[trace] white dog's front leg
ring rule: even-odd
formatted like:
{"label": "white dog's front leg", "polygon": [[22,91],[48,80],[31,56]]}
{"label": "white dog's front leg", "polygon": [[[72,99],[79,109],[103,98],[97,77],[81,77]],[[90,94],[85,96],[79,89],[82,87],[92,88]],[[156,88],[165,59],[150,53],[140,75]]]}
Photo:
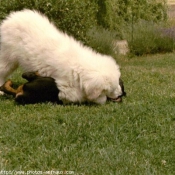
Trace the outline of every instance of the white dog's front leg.
{"label": "white dog's front leg", "polygon": [[5,80],[3,76],[1,77],[0,75],[0,96],[6,94],[2,91],[1,90],[1,86],[4,84]]}
{"label": "white dog's front leg", "polygon": [[79,103],[83,102],[83,97],[81,92],[82,91],[76,88],[64,88],[64,91],[60,91],[58,96],[60,97],[58,98],[66,104],[67,103]]}
{"label": "white dog's front leg", "polygon": [[58,96],[59,100],[61,100],[64,104],[67,103],[66,96],[64,92],[59,92]]}

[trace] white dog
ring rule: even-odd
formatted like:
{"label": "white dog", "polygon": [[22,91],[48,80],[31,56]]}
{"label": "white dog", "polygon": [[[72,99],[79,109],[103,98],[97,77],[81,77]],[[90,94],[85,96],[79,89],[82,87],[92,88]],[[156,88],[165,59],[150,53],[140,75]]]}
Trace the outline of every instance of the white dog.
{"label": "white dog", "polygon": [[0,86],[4,83],[6,78],[20,65],[24,71],[37,71],[42,76],[48,76],[55,79],[57,86],[60,91],[59,95],[59,99],[66,103],[67,102],[74,102],[79,103],[87,101],[102,104],[106,102],[107,97],[114,99],[122,94],[122,90],[119,84],[120,72],[119,68],[114,59],[109,56],[99,54],[89,48],[84,46],[73,38],[58,30],[48,19],[48,18],[35,11],[27,10],[20,11],[11,13],[2,23],[0,28],[1,36],[0,63]]}

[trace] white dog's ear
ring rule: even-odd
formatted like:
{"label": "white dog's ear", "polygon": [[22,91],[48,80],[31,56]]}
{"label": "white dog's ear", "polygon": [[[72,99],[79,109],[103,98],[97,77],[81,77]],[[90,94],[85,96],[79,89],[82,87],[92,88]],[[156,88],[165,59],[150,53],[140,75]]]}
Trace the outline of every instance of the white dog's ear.
{"label": "white dog's ear", "polygon": [[93,72],[93,74],[89,74],[87,75],[88,77],[86,80],[85,84],[84,82],[84,89],[86,94],[86,98],[90,101],[96,101],[96,100],[101,94],[104,88],[105,87],[103,87],[105,83],[104,84],[104,79],[101,75],[100,76],[98,72]]}

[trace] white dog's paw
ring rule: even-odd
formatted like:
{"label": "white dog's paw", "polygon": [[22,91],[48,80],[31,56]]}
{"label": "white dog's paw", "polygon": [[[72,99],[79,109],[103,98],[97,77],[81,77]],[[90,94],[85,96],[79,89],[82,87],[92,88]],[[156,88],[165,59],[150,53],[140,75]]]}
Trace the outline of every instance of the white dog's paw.
{"label": "white dog's paw", "polygon": [[73,88],[66,88],[68,89],[64,89],[64,91],[60,91],[59,94],[59,98],[62,102],[63,101],[64,104],[75,103],[80,103],[84,101],[83,94],[81,93],[79,89]]}
{"label": "white dog's paw", "polygon": [[4,95],[5,93],[2,91],[0,91],[0,95]]}
{"label": "white dog's paw", "polygon": [[65,105],[67,102],[65,93],[61,92],[60,91],[58,96],[59,100],[61,100]]}
{"label": "white dog's paw", "polygon": [[96,99],[92,102],[94,102],[98,104],[105,104],[107,99],[106,95],[102,95],[100,96]]}
{"label": "white dog's paw", "polygon": [[60,100],[64,100],[66,97],[65,93],[61,92],[59,92],[59,98]]}

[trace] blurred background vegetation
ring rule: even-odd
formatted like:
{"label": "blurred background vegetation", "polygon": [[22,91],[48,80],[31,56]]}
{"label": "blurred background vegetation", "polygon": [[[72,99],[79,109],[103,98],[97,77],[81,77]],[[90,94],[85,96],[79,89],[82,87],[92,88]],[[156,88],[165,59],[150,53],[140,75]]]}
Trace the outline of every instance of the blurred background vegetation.
{"label": "blurred background vegetation", "polygon": [[4,19],[11,11],[17,11],[25,8],[38,10],[48,16],[51,21],[53,21],[58,28],[80,40],[85,44],[104,54],[108,54],[114,56],[113,45],[114,41],[123,39],[127,40],[131,54],[138,55],[150,54],[160,52],[171,52],[174,48],[174,39],[166,31],[173,27],[168,25],[167,18],[167,7],[166,0],[26,0],[0,0],[0,21]]}

